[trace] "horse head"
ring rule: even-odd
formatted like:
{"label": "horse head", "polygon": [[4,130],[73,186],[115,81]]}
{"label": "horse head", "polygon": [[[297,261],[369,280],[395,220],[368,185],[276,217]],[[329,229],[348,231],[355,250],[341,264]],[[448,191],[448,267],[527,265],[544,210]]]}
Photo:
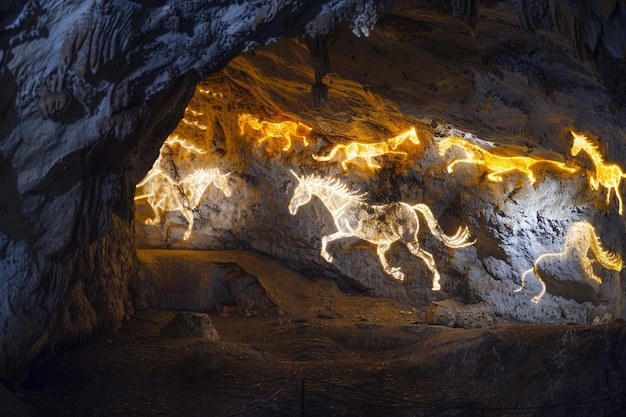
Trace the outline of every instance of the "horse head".
{"label": "horse head", "polygon": [[223,192],[226,197],[230,197],[232,193],[232,191],[229,185],[228,178],[228,177],[231,173],[230,172],[226,174],[221,174],[218,169],[217,174],[213,182],[214,185]]}
{"label": "horse head", "polygon": [[301,178],[292,170],[289,170],[292,174],[298,181],[298,185],[295,190],[288,207],[291,215],[295,215],[299,207],[307,203],[312,199],[312,195],[307,183]]}
{"label": "horse head", "polygon": [[578,154],[588,143],[586,136],[582,135],[580,135],[572,131],[571,132],[574,138],[574,141],[571,150],[571,155],[574,156],[578,155]]}

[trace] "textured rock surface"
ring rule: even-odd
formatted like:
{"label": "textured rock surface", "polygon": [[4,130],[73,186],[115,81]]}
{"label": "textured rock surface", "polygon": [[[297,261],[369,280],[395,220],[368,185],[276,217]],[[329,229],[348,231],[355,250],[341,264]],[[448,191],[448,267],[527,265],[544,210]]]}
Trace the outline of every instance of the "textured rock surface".
{"label": "textured rock surface", "polygon": [[[206,135],[200,138],[232,172],[233,201],[202,206],[199,225],[210,237],[186,243],[166,238],[168,246],[247,247],[271,255],[305,272],[332,276],[354,287],[422,302],[432,297],[428,271],[401,247],[392,249],[393,262],[413,278],[402,285],[384,276],[370,246],[347,239],[334,243],[335,265],[326,264],[318,255],[320,234],[332,232],[332,221],[318,203],[302,208],[297,218],[284,211],[294,187],[288,168],[338,176],[371,196],[371,202],[418,201],[430,204],[447,232],[467,223],[479,240],[476,246],[452,252],[429,244],[442,271],[444,292],[471,301],[482,298],[500,315],[529,321],[586,322],[607,313],[624,318],[622,278],[604,270],[603,286],[580,292],[593,295],[589,301],[565,300],[549,291],[540,305],[529,301],[541,289],[530,281],[525,292],[515,293],[521,275],[544,250],[561,251],[564,230],[579,219],[593,221],[607,249],[624,254],[624,220],[603,202],[603,190],[589,191],[585,177],[575,181],[550,174],[530,188],[519,175],[510,175],[502,183],[488,183],[479,176],[482,172],[465,166],[448,179],[432,138],[448,123],[497,144],[514,145],[528,153],[564,159],[571,144],[567,129],[572,127],[599,137],[602,151],[613,162],[624,164],[624,82],[623,32],[626,9],[620,1],[601,8],[595,2],[586,10],[569,1],[539,2],[490,3],[479,10],[460,2],[399,3],[374,32],[376,1],[334,0],[316,3],[259,1],[225,5],[211,2],[47,1],[0,5],[0,181],[3,190],[0,203],[0,379],[18,380],[31,358],[51,341],[79,340],[96,329],[114,328],[124,315],[125,286],[132,274],[131,205],[133,189],[157,156],[157,149],[181,118],[197,83],[241,53],[282,37],[317,35],[346,21],[330,51],[337,75],[326,79],[330,109],[313,110],[309,90],[314,80],[309,53],[293,39],[242,57],[203,86],[236,101],[219,103],[220,95],[211,96]],[[267,143],[260,148],[247,145],[237,133],[236,111],[256,109],[263,118],[288,118],[310,125],[319,137],[306,152],[326,152],[332,144],[356,140],[379,141],[415,124],[420,130],[420,158],[388,163],[374,175],[357,169],[344,174],[336,163],[323,165],[293,151],[284,155]],[[117,244],[103,240],[111,226],[112,211],[119,220]],[[578,158],[585,171],[595,169],[588,159]],[[371,35],[366,43],[352,35]],[[520,28],[543,29],[529,34]],[[243,93],[257,100],[240,100]],[[63,312],[85,312],[74,317]]]}
{"label": "textured rock surface", "polygon": [[[172,144],[167,172],[191,173],[194,164],[229,172],[230,196],[210,185],[194,210],[194,226],[189,241],[182,238],[189,225],[179,210],[168,212],[160,224],[144,224],[155,215],[145,201],[137,201],[137,229],[140,246],[213,249],[244,248],[266,253],[311,276],[331,276],[353,288],[378,295],[391,296],[420,305],[451,297],[463,303],[485,302],[501,317],[529,322],[558,323],[589,323],[606,315],[624,319],[624,291],[620,272],[602,267],[590,247],[590,234],[569,239],[572,230],[584,220],[594,226],[597,239],[608,252],[624,254],[624,217],[619,215],[615,195],[607,206],[604,192],[590,189],[588,178],[596,169],[586,155],[570,156],[573,138],[569,128],[596,134],[606,160],[620,162],[625,120],[624,110],[615,110],[608,90],[587,77],[582,67],[558,79],[559,67],[577,67],[567,48],[546,55],[544,42],[521,30],[509,33],[537,50],[523,63],[517,54],[492,38],[492,32],[504,31],[497,7],[484,13],[494,15],[483,23],[488,26],[474,38],[449,15],[398,21],[398,16],[386,16],[367,39],[356,41],[347,30],[337,32],[329,50],[336,70],[328,93],[329,109],[315,110],[306,85],[311,80],[306,45],[291,39],[238,56],[222,71],[200,83],[174,136],[196,150]],[[338,230],[332,216],[316,196],[293,217],[286,209],[298,183],[290,171],[303,175],[314,174],[336,179],[355,191],[366,192],[369,204],[385,204],[399,201],[428,204],[447,234],[466,224],[476,242],[473,246],[455,250],[447,248],[431,236],[422,222],[419,238],[424,248],[432,253],[441,275],[442,292],[431,292],[432,276],[422,260],[414,256],[399,242],[387,252],[391,264],[408,276],[401,284],[383,271],[373,245],[357,238],[343,238],[328,244],[333,264],[320,257],[321,238]],[[519,170],[504,173],[501,182],[490,181],[488,167],[459,163],[451,173],[445,168],[453,161],[467,156],[459,146],[442,150],[445,136],[464,134],[446,122],[477,135],[473,142],[496,154],[551,159],[580,170],[572,173],[541,162],[530,167],[536,182]],[[343,150],[328,162],[315,160],[314,155],[327,155],[336,144],[381,142],[413,126],[421,143],[404,143],[399,149],[407,156],[387,155],[375,159],[382,168],[373,170],[358,158],[342,169]],[[238,122],[238,115],[249,113],[269,122],[297,121],[313,128],[306,142],[297,136],[262,138],[262,130]],[[531,271],[536,260],[545,253],[563,254],[562,259],[545,258],[536,265],[548,289],[537,304],[533,300],[543,288]],[[595,263],[592,269],[602,284],[592,280],[582,265],[585,257]],[[529,77],[548,77],[549,92],[540,89]],[[445,50],[457,50],[465,55],[452,65]],[[418,58],[408,54],[414,46],[423,53]],[[476,44],[489,49],[483,60]],[[439,43],[442,50],[427,49],[428,43]],[[578,97],[593,91],[585,102]]]}
{"label": "textured rock surface", "polygon": [[450,327],[461,327],[466,329],[487,327],[492,326],[495,322],[495,316],[492,310],[487,304],[483,303],[467,305],[462,305],[453,300],[443,300],[430,305],[426,311],[425,319],[428,324],[443,325]]}
{"label": "textured rock surface", "polygon": [[[375,19],[374,2],[328,1],[323,8],[322,3],[254,1],[246,4],[218,5],[214,3],[104,1],[30,1],[0,6],[0,85],[2,89],[0,131],[0,164],[2,187],[0,226],[0,328],[0,379],[15,379],[21,375],[30,358],[45,344],[41,339],[47,323],[66,295],[80,294],[80,287],[68,292],[73,271],[78,268],[70,262],[80,260],[91,243],[104,237],[109,226],[111,210],[120,210],[122,218],[127,219],[137,172],[146,172],[149,162],[132,158],[133,151],[154,155],[164,138],[180,119],[194,82],[218,69],[243,50],[253,48],[279,36],[301,34],[307,28],[312,34],[341,21],[351,21],[354,32],[366,32]],[[116,307],[97,320],[119,323]],[[93,330],[94,320],[92,316],[82,329],[80,338]],[[128,277],[116,277],[105,267],[106,279],[124,283]],[[115,260],[98,256],[93,262],[99,266]],[[102,306],[90,306],[98,313]],[[57,338],[68,336],[62,331]]]}
{"label": "textured rock surface", "polygon": [[206,339],[210,341],[215,341],[219,340],[219,336],[208,315],[204,313],[183,312],[178,314],[161,329],[160,334],[162,337],[177,338],[199,338]]}

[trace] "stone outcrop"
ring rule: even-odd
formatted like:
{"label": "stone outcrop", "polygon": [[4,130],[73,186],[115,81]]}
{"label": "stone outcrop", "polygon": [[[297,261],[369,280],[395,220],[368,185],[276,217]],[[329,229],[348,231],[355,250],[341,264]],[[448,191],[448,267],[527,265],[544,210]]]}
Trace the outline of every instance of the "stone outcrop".
{"label": "stone outcrop", "polygon": [[183,312],[177,314],[174,318],[164,325],[160,332],[160,336],[170,338],[196,338],[205,339],[209,341],[219,341],[219,336],[209,317],[206,313]]}
{"label": "stone outcrop", "polygon": [[495,324],[495,315],[489,306],[485,303],[466,305],[462,305],[453,300],[443,300],[430,305],[426,311],[425,319],[428,324],[439,325],[444,325],[450,327],[459,327],[468,329],[488,327]]}
{"label": "stone outcrop", "polygon": [[[374,26],[378,11],[390,3],[361,0],[329,0],[321,2],[260,0],[239,4],[175,1],[71,0],[67,1],[28,1],[0,6],[0,216],[0,380],[17,381],[41,348],[83,339],[86,335],[115,328],[129,310],[127,286],[134,274],[132,218],[133,189],[157,157],[160,146],[181,119],[199,81],[221,69],[237,55],[284,37],[324,35],[337,28],[329,54],[337,75],[328,81],[328,110],[312,109],[309,85],[315,80],[309,54],[294,40],[243,56],[203,85],[211,95],[203,123],[210,127],[202,138],[213,162],[222,161],[232,173],[233,201],[201,205],[197,230],[206,230],[204,239],[164,241],[169,246],[249,248],[269,255],[311,275],[327,275],[360,290],[423,301],[432,298],[430,273],[404,249],[392,248],[393,264],[413,278],[400,285],[383,274],[370,246],[338,241],[332,249],[336,263],[330,264],[319,257],[320,234],[332,233],[333,221],[320,206],[303,207],[296,218],[285,210],[296,184],[288,171],[329,174],[369,194],[372,203],[407,200],[429,204],[447,233],[467,224],[478,241],[473,247],[452,251],[425,240],[438,262],[444,292],[471,302],[481,299],[509,318],[531,321],[582,323],[608,314],[624,318],[621,276],[613,270],[601,271],[602,286],[589,283],[570,300],[571,292],[549,282],[542,306],[530,301],[542,288],[529,278],[524,292],[516,292],[522,275],[542,253],[564,251],[566,230],[577,221],[591,220],[607,250],[624,254],[624,221],[604,199],[604,190],[590,190],[584,177],[576,180],[544,172],[533,187],[518,173],[493,184],[481,178],[483,171],[461,166],[450,178],[442,176],[450,159],[462,157],[462,149],[450,150],[442,159],[435,139],[459,129],[476,134],[490,145],[508,144],[520,152],[571,162],[569,127],[598,136],[606,159],[623,165],[624,93],[623,21],[626,10],[621,1],[585,10],[565,1],[543,2],[491,2],[479,12],[460,1],[420,7],[401,1]],[[313,161],[311,153],[326,154],[334,144],[381,141],[412,125],[419,127],[419,157],[387,161],[375,175],[357,170],[344,173],[340,165]],[[258,117],[292,119],[313,128],[317,141],[305,150],[283,154],[273,142],[249,146],[255,134],[250,128],[241,135],[235,114],[255,109]],[[579,156],[581,172],[595,172],[592,162]],[[361,43],[352,34],[371,36]],[[539,35],[520,29],[545,29]]]}

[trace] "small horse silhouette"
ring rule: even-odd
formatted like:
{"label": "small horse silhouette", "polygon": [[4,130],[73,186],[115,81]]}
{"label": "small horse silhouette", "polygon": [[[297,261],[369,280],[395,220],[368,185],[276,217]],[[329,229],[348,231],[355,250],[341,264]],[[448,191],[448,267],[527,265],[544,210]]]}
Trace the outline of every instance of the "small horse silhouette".
{"label": "small horse silhouette", "polygon": [[228,174],[221,174],[219,168],[206,169],[201,168],[177,182],[159,170],[149,173],[136,187],[143,190],[144,194],[136,195],[135,200],[145,199],[152,208],[155,214],[154,218],[144,221],[149,225],[161,224],[163,213],[170,211],[181,211],[188,223],[188,227],[183,236],[183,240],[188,240],[193,229],[194,217],[194,211],[197,207],[208,186],[212,183],[228,197],[232,194],[228,182]]}
{"label": "small horse silhouette", "polygon": [[310,145],[306,137],[311,133],[312,129],[304,124],[292,121],[274,122],[261,121],[256,117],[249,114],[241,114],[238,119],[238,122],[242,136],[245,132],[245,128],[246,124],[256,131],[260,133],[260,137],[256,143],[259,146],[270,138],[281,138],[287,141],[281,151],[286,151],[290,149],[292,144],[292,137],[300,139],[305,147]]}
{"label": "small horse silhouette", "polygon": [[503,175],[514,171],[520,171],[526,175],[531,185],[535,183],[536,179],[531,168],[534,164],[544,163],[551,164],[559,169],[570,173],[574,173],[578,171],[579,167],[568,167],[565,163],[546,159],[518,156],[511,156],[497,155],[490,152],[462,137],[449,137],[441,141],[438,145],[440,155],[444,155],[446,150],[453,145],[462,147],[466,153],[467,158],[457,159],[448,165],[447,170],[450,174],[454,171],[454,167],[460,163],[470,163],[485,166],[487,170],[494,171],[487,175],[487,179],[494,182],[502,182]]}
{"label": "small horse silhouette", "polygon": [[427,205],[421,204],[410,205],[403,202],[398,202],[382,205],[370,205],[364,201],[365,194],[358,194],[336,180],[323,178],[313,175],[301,178],[291,171],[299,183],[289,204],[289,210],[292,215],[296,214],[299,207],[309,202],[313,195],[317,195],[333,217],[338,231],[322,238],[321,256],[328,262],[332,262],[333,258],[327,251],[327,243],[344,237],[355,236],[377,246],[377,253],[384,271],[399,281],[404,281],[404,275],[398,267],[390,267],[385,255],[393,242],[402,240],[413,255],[422,259],[433,275],[432,290],[440,290],[440,278],[433,255],[420,247],[417,236],[419,228],[419,220],[415,211],[418,211],[423,215],[432,234],[448,247],[459,248],[471,245],[475,242],[469,240],[469,232],[467,227],[460,227],[454,236],[449,236],[444,233]]}
{"label": "small horse silhouette", "polygon": [[352,142],[346,145],[342,144],[336,144],[326,156],[312,155],[316,161],[331,161],[341,149],[345,154],[345,158],[341,163],[343,169],[347,171],[347,163],[357,158],[361,158],[366,160],[368,167],[376,169],[381,168],[379,164],[375,162],[372,158],[386,154],[397,154],[406,157],[407,153],[395,150],[407,139],[416,144],[420,143],[414,127],[386,141],[369,143]]}
{"label": "small horse silhouette", "polygon": [[589,175],[589,181],[590,187],[594,190],[598,190],[600,185],[604,186],[607,190],[606,204],[610,203],[611,190],[613,189],[618,200],[618,211],[621,216],[623,213],[623,204],[619,188],[622,178],[626,177],[620,166],[613,164],[606,164],[598,148],[586,136],[572,132],[574,140],[570,154],[574,156],[578,155],[581,150],[585,151],[589,156],[593,162],[596,170],[595,175]]}
{"label": "small horse silhouette", "polygon": [[538,267],[539,263],[549,258],[566,259],[573,253],[575,253],[580,264],[588,279],[598,284],[602,284],[602,279],[596,275],[593,270],[593,260],[586,257],[590,249],[594,255],[596,260],[605,268],[619,272],[623,269],[623,262],[621,256],[616,253],[606,251],[602,246],[593,226],[588,221],[579,221],[572,224],[565,237],[564,251],[556,253],[545,253],[539,256],[533,263],[533,268],[527,270],[522,273],[521,280],[521,287],[515,291],[521,291],[524,287],[526,276],[533,272],[542,286],[540,293],[533,297],[531,301],[538,303],[545,293],[546,289],[545,283],[541,278]]}

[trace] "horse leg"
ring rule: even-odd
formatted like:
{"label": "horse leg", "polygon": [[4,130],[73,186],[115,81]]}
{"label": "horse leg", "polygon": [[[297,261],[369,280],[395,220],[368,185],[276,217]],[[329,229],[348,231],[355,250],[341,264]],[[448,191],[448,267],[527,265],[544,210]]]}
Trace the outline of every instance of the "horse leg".
{"label": "horse leg", "polygon": [[190,238],[193,228],[194,214],[192,210],[187,208],[183,208],[181,211],[188,223],[188,227],[183,236],[183,240],[187,240]]}
{"label": "horse leg", "polygon": [[426,251],[421,248],[418,242],[414,242],[407,244],[409,251],[414,255],[420,257],[424,261],[426,265],[433,275],[432,286],[432,291],[437,291],[441,289],[440,284],[440,275],[436,267],[433,255]]}
{"label": "horse leg", "polygon": [[381,264],[385,272],[390,275],[394,278],[399,281],[404,281],[404,274],[401,272],[399,267],[390,267],[386,259],[385,254],[388,250],[392,244],[386,243],[388,244],[379,244],[377,247],[377,253]]}
{"label": "horse leg", "polygon": [[462,163],[469,163],[474,164],[481,165],[480,161],[475,160],[470,158],[464,158],[462,159],[458,159],[454,161],[448,165],[447,170],[448,173],[452,173],[454,172],[454,168],[457,164]]}
{"label": "horse leg", "polygon": [[348,236],[351,236],[351,234],[346,233],[343,231],[339,231],[329,235],[323,236],[321,240],[321,255],[327,262],[332,263],[334,258],[327,252],[327,244],[332,241]]}

